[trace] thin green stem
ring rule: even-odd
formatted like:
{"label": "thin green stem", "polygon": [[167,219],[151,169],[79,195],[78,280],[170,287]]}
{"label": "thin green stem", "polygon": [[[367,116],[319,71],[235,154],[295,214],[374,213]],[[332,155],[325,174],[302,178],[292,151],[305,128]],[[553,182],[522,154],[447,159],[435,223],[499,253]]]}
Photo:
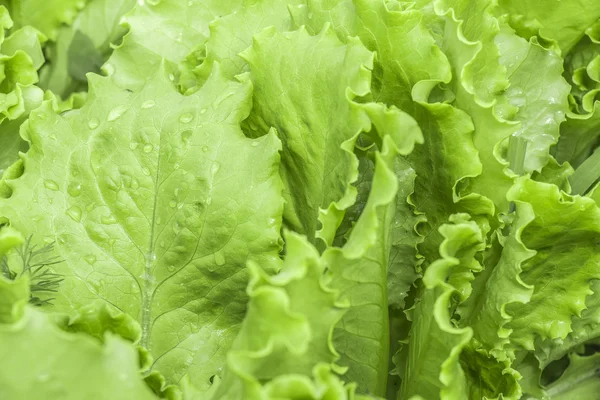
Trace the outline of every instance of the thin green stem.
{"label": "thin green stem", "polygon": [[575,172],[569,179],[573,194],[577,194],[582,195],[589,191],[594,184],[600,179],[600,149],[598,149],[580,165]]}

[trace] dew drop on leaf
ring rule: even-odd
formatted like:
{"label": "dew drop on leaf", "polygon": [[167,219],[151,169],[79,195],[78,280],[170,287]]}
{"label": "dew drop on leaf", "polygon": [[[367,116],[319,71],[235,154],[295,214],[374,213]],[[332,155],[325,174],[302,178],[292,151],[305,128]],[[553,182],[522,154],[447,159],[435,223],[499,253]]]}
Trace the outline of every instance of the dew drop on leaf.
{"label": "dew drop on leaf", "polygon": [[224,256],[221,252],[217,252],[216,254],[215,252],[215,263],[220,266],[224,265],[225,264],[225,260]]}
{"label": "dew drop on leaf", "polygon": [[153,148],[154,147],[150,144],[146,144],[143,149],[145,153],[149,153],[152,152]]}
{"label": "dew drop on leaf", "polygon": [[213,177],[217,174],[220,169],[221,165],[219,162],[215,161],[212,166],[211,169],[211,173]]}
{"label": "dew drop on leaf", "polygon": [[108,76],[110,76],[114,74],[115,72],[115,66],[110,63],[106,63],[103,67],[103,69]]}
{"label": "dew drop on leaf", "polygon": [[156,105],[155,101],[152,100],[148,100],[143,103],[141,107],[144,109],[149,109],[155,106]]}
{"label": "dew drop on leaf", "polygon": [[76,222],[80,222],[82,214],[82,211],[80,207],[76,206],[72,206],[67,210],[67,214],[70,218]]}
{"label": "dew drop on leaf", "polygon": [[100,124],[100,121],[96,118],[91,118],[88,123],[88,127],[93,130],[97,128]]}
{"label": "dew drop on leaf", "polygon": [[101,217],[101,223],[106,225],[110,225],[118,223],[114,215],[111,214],[111,215]]}
{"label": "dew drop on leaf", "polygon": [[128,106],[124,105],[122,105],[112,109],[109,113],[107,119],[108,123],[114,121],[118,119],[128,110]]}
{"label": "dew drop on leaf", "polygon": [[58,185],[55,181],[51,180],[45,180],[44,182],[44,186],[48,189],[53,191],[57,191],[59,190],[59,186]]}
{"label": "dew drop on leaf", "polygon": [[73,182],[68,185],[67,190],[68,194],[73,197],[78,197],[81,193],[81,184],[76,182]]}
{"label": "dew drop on leaf", "polygon": [[183,141],[188,142],[190,139],[193,133],[191,130],[186,130],[181,133],[181,137]]}
{"label": "dew drop on leaf", "polygon": [[96,260],[96,257],[92,254],[91,254],[83,257],[86,262],[91,265],[95,264]]}
{"label": "dew drop on leaf", "polygon": [[185,113],[180,116],[179,121],[183,123],[188,123],[192,121],[193,119],[193,115],[190,113]]}

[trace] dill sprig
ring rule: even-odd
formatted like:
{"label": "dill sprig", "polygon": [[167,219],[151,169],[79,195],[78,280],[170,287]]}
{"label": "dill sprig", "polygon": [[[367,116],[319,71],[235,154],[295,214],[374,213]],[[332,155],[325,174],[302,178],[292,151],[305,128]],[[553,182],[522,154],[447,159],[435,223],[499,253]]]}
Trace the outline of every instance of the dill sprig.
{"label": "dill sprig", "polygon": [[30,303],[37,306],[49,305],[55,298],[49,298],[43,299],[39,296],[51,293],[56,293],[60,285],[64,279],[63,276],[52,271],[51,267],[64,261],[56,256],[51,255],[54,249],[54,242],[41,247],[31,244],[33,234],[31,235],[20,248],[16,250],[22,261],[21,271],[18,273],[10,269],[6,255],[1,261],[0,266],[3,275],[9,279],[14,280],[19,278],[26,274],[29,274],[30,282]]}

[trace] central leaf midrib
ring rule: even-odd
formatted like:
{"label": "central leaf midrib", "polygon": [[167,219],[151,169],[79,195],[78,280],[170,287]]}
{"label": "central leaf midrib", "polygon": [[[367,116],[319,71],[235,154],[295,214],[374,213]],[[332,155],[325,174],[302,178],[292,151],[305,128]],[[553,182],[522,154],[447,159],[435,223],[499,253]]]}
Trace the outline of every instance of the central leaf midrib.
{"label": "central leaf midrib", "polygon": [[154,242],[155,228],[159,190],[158,186],[160,174],[160,158],[162,135],[163,134],[159,133],[159,141],[157,149],[157,162],[155,179],[154,184],[154,197],[150,231],[148,251],[144,256],[145,260],[144,271],[142,277],[142,290],[141,294],[142,300],[142,322],[141,320],[142,334],[140,344],[144,348],[149,349],[148,345],[152,322],[151,316],[153,292],[155,288],[151,279],[151,275],[155,258],[155,246]]}

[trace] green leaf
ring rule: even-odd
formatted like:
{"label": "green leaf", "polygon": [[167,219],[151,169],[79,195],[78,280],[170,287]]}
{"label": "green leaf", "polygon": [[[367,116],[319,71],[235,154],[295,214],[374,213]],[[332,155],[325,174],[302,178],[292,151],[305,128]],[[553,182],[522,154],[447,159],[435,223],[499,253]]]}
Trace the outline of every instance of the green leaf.
{"label": "green leaf", "polygon": [[500,0],[499,3],[503,10],[510,13],[510,23],[518,31],[520,35],[528,39],[532,36],[537,35],[543,38],[556,41],[563,53],[568,53],[584,34],[585,29],[597,21],[600,16],[600,4],[592,0],[578,0],[566,2],[547,0]]}
{"label": "green leaf", "polygon": [[209,29],[209,23],[216,18],[232,13],[240,9],[243,0],[193,0],[189,1],[173,0],[151,0],[149,1],[139,1],[132,11],[123,18],[123,23],[129,30],[125,36],[122,44],[117,47],[103,68],[106,73],[112,76],[119,86],[130,89],[138,89],[151,77],[164,59],[173,69],[186,58],[191,51],[205,44],[210,34]]}
{"label": "green leaf", "polygon": [[428,267],[423,280],[425,285],[413,315],[413,322],[408,343],[408,353],[406,363],[402,368],[404,372],[401,390],[398,395],[398,399],[404,399],[416,395],[429,399],[499,398],[516,399],[520,397],[519,387],[516,382],[517,374],[504,363],[498,361],[482,350],[474,348],[469,342],[474,334],[470,327],[459,327],[453,319],[454,299],[460,302],[471,294],[470,282],[474,279],[474,274],[482,269],[477,256],[485,247],[483,233],[477,224],[466,215],[457,214],[451,218],[452,224],[445,224],[439,229],[445,239],[440,248],[440,258]]}
{"label": "green leaf", "polygon": [[573,354],[569,356],[570,363],[568,367],[560,378],[545,388],[545,393],[551,400],[565,400],[577,398],[583,400],[592,400],[596,398],[600,387],[599,371],[600,363],[600,354],[597,353],[590,356],[581,356],[577,354]]}
{"label": "green leaf", "polygon": [[398,107],[415,118],[424,136],[424,146],[419,146],[407,157],[409,165],[416,171],[415,189],[409,200],[419,212],[427,215],[427,222],[415,221],[427,242],[418,247],[425,258],[436,258],[439,245],[442,240],[436,230],[451,214],[468,210],[474,215],[492,214],[490,201],[479,196],[472,196],[466,199],[459,187],[462,181],[481,174],[481,165],[472,141],[472,124],[467,114],[445,103],[437,103],[435,93],[443,90],[442,85],[451,81],[451,66],[428,30],[421,11],[410,7],[393,7],[393,3],[376,0],[341,1],[337,0],[308,0],[306,7],[291,8],[296,24],[305,24],[314,32],[324,23],[330,22],[342,40],[347,40],[347,36],[358,36],[369,50],[377,52],[373,73],[373,98],[388,105]]}
{"label": "green leaf", "polygon": [[383,151],[376,154],[376,166],[369,198],[361,215],[343,248],[328,248],[323,255],[329,274],[331,287],[340,291],[341,298],[348,301],[350,308],[336,327],[333,336],[334,345],[341,355],[340,364],[349,368],[347,375],[349,382],[357,382],[359,390],[363,393],[378,395],[385,395],[388,370],[389,336],[387,301],[387,270],[392,242],[392,224],[394,219],[398,186],[397,176],[393,170],[398,151],[390,136],[384,139]]}
{"label": "green leaf", "polygon": [[252,45],[252,37],[266,28],[272,26],[281,31],[291,31],[293,26],[288,8],[302,0],[242,0],[238,11],[224,16],[213,21],[210,25],[210,36],[206,44],[206,57],[201,65],[193,70],[195,80],[194,84],[201,86],[209,74],[214,62],[218,62],[222,67],[224,75],[231,78],[240,73],[248,70],[247,63],[239,53]]}
{"label": "green leaf", "polygon": [[89,98],[83,108],[61,115],[54,114],[48,101],[32,115],[23,129],[32,146],[24,158],[25,171],[20,178],[8,181],[13,196],[0,202],[2,213],[12,225],[26,234],[35,232],[37,240],[56,241],[56,254],[65,261],[55,271],[65,276],[65,281],[54,302],[56,310],[68,311],[99,299],[133,317],[142,327],[141,345],[147,348],[155,360],[152,369],[163,373],[168,383],[177,382],[187,374],[201,392],[210,388],[209,378],[222,367],[226,351],[236,334],[245,312],[246,261],[254,260],[267,268],[276,268],[280,249],[281,183],[277,175],[280,143],[273,133],[254,140],[244,137],[239,125],[250,110],[250,85],[224,80],[216,65],[212,76],[198,93],[185,97],[180,95],[162,69],[139,93],[121,90],[108,78],[92,77]]}
{"label": "green leaf", "polygon": [[0,324],[7,323],[12,323],[20,319],[23,314],[25,305],[29,299],[29,283],[28,279],[21,279],[13,280],[11,274],[6,263],[6,254],[23,243],[24,239],[20,233],[11,227],[0,227],[0,234]]}
{"label": "green leaf", "polygon": [[10,324],[0,324],[0,355],[3,361],[0,367],[0,394],[2,398],[18,399],[39,398],[52,399],[56,398],[71,399],[93,398],[98,399],[152,399],[156,398],[145,384],[139,371],[138,356],[135,347],[129,342],[113,334],[106,334],[102,342],[83,333],[69,333],[62,330],[53,323],[50,316],[28,306],[21,319]]}
{"label": "green leaf", "polygon": [[53,0],[49,1],[41,0],[6,0],[10,2],[10,11],[15,21],[16,27],[20,27],[31,26],[43,33],[47,37],[52,40],[56,40],[59,27],[63,24],[70,24],[76,16],[78,11],[85,6],[86,0]]}
{"label": "green leaf", "polygon": [[557,161],[561,163],[568,162],[575,168],[579,167],[595,150],[600,133],[600,100],[594,104],[593,112],[582,114],[569,113],[567,120],[561,127],[561,135],[556,147],[555,154]]}
{"label": "green leaf", "polygon": [[597,221],[600,216],[600,210],[592,199],[576,196],[572,198],[560,193],[556,186],[522,180],[508,195],[518,202],[529,204],[535,214],[535,218],[523,231],[522,240],[526,247],[536,252],[535,256],[525,262],[520,276],[524,283],[533,288],[532,298],[525,304],[512,304],[507,307],[507,312],[514,316],[508,327],[512,328],[511,338],[513,342],[531,350],[535,336],[552,339],[565,338],[571,330],[572,317],[581,313],[585,307],[586,297],[591,294],[590,280],[600,278],[597,269],[596,243],[599,234]]}
{"label": "green leaf", "polygon": [[[275,128],[283,144],[281,168],[280,172],[284,181],[286,206],[283,217],[286,226],[297,232],[306,234],[311,242],[320,237],[327,243],[331,243],[343,216],[343,211],[355,202],[356,190],[351,184],[357,180],[358,161],[352,150],[360,132],[371,130],[372,121],[381,132],[398,132],[401,127],[413,125],[398,137],[403,153],[409,152],[421,136],[412,119],[395,108],[387,109],[376,103],[359,104],[354,101],[357,97],[369,95],[371,70],[374,56],[356,39],[349,39],[347,46],[340,41],[328,26],[318,36],[310,36],[305,29],[281,34],[271,27],[254,36],[254,45],[241,55],[251,65],[249,78],[254,85],[254,108],[247,125],[255,135],[265,134],[271,127]],[[318,232],[318,221],[322,222],[323,230]],[[310,57],[314,62],[309,63],[303,61]]]}
{"label": "green leaf", "polygon": [[287,252],[281,272],[273,277],[267,276],[257,264],[250,264],[252,277],[248,289],[249,301],[248,310],[240,331],[227,357],[227,366],[221,383],[213,398],[244,399],[264,398],[260,393],[270,392],[274,394],[283,389],[282,385],[286,380],[295,385],[300,385],[319,363],[332,363],[337,357],[331,339],[333,328],[345,311],[338,299],[339,293],[328,286],[324,278],[325,265],[315,248],[299,235],[290,233],[286,236]]}
{"label": "green leaf", "polygon": [[85,74],[89,72],[100,73],[100,68],[109,57],[112,52],[111,45],[120,40],[126,30],[119,26],[121,17],[134,6],[136,0],[90,0],[83,9],[79,12],[71,25],[61,27],[58,31],[56,41],[46,46],[46,52],[49,63],[40,71],[40,86],[46,90],[51,90],[62,97],[66,97],[73,92],[87,89],[87,82]]}
{"label": "green leaf", "polygon": [[[506,153],[510,136],[515,135],[528,141],[527,154],[525,161],[525,172],[539,171],[549,160],[549,148],[557,140],[559,133],[558,127],[567,110],[568,87],[561,75],[562,67],[560,58],[550,50],[546,50],[533,39],[529,42],[520,39],[494,16],[494,4],[490,1],[477,2],[476,11],[469,0],[447,0],[436,5],[436,12],[446,20],[446,28],[443,43],[456,74],[452,87],[456,95],[455,106],[467,112],[474,122],[474,143],[483,166],[482,174],[470,180],[469,190],[487,197],[493,200],[498,212],[505,212],[508,206],[505,194],[512,184],[511,173],[505,170],[508,165]],[[544,74],[534,73],[538,68],[540,62],[548,63],[548,68]]]}

